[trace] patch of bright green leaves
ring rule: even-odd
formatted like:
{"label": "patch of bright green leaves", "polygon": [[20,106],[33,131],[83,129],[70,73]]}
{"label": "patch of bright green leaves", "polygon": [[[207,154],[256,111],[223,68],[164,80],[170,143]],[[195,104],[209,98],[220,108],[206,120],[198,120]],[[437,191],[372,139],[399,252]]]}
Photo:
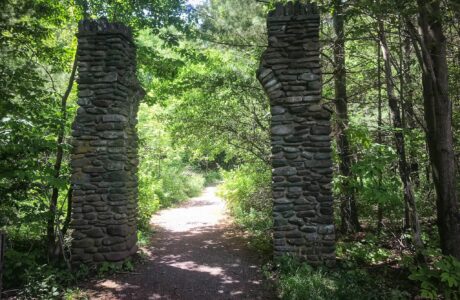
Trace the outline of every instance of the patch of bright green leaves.
{"label": "patch of bright green leaves", "polygon": [[219,189],[219,193],[227,202],[231,212],[235,219],[236,223],[249,233],[252,237],[250,242],[253,247],[262,252],[267,253],[271,252],[272,205],[271,200],[270,181],[271,177],[270,170],[263,165],[256,166],[252,165],[245,165],[237,169],[223,173],[223,178],[224,182]]}
{"label": "patch of bright green leaves", "polygon": [[438,295],[443,295],[447,299],[460,299],[460,261],[451,256],[443,257],[431,266],[424,265],[413,269],[409,278],[410,279],[419,282],[421,287],[421,296],[428,299],[438,299]]}
{"label": "patch of bright green leaves", "polygon": [[343,259],[343,263],[351,267],[358,265],[364,265],[362,264],[372,265],[385,262],[391,256],[391,252],[383,247],[379,242],[379,237],[370,234],[361,240],[350,242],[345,242],[341,241],[337,242],[337,247],[336,251],[338,259]]}

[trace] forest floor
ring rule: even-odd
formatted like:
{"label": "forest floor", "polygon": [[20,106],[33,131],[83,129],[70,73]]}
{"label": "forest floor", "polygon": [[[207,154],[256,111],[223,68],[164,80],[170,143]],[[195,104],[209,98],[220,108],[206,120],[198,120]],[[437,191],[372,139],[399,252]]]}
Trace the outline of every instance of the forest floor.
{"label": "forest floor", "polygon": [[90,282],[83,288],[90,299],[251,299],[276,299],[274,289],[262,274],[260,257],[247,247],[247,238],[233,223],[227,212],[225,202],[220,198],[216,196],[216,187],[207,187],[201,196],[190,199],[177,207],[163,210],[153,216],[151,223],[155,231],[150,244],[142,249],[146,257],[143,263],[136,265],[134,272],[124,273],[119,273],[107,278]]}

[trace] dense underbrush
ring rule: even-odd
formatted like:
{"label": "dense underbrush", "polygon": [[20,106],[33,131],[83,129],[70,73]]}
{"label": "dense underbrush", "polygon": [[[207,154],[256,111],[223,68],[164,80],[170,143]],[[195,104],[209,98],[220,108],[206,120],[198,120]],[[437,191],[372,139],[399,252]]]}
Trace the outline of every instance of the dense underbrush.
{"label": "dense underbrush", "polygon": [[248,165],[244,165],[234,170],[222,172],[223,182],[219,187],[219,195],[225,199],[232,215],[237,225],[248,232],[251,236],[249,241],[252,248],[266,254],[271,252],[272,205],[271,201],[267,201],[270,197],[271,191],[269,181],[271,177],[271,173],[263,165],[255,167]]}

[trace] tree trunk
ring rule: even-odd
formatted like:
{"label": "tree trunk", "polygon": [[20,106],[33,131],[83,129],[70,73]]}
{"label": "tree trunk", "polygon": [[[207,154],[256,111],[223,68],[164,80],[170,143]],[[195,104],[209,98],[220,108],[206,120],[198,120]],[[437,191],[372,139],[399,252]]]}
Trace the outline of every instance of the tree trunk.
{"label": "tree trunk", "polygon": [[[399,55],[399,103],[401,115],[401,128],[406,131],[408,130],[407,126],[409,122],[409,115],[407,112],[408,107],[407,102],[407,98],[405,76],[404,52],[403,47],[403,43],[401,33],[401,28],[402,26],[400,17],[398,20],[398,33]],[[410,230],[412,221],[411,218],[411,208],[408,201],[404,201],[404,215],[403,230]],[[407,162],[407,166],[409,174],[411,177],[412,171],[411,165],[412,166],[410,158],[409,157],[409,162]],[[407,144],[409,147],[409,156],[410,154],[410,137],[409,139],[409,143],[404,143],[404,148]],[[402,133],[405,139],[405,133]],[[407,159],[404,155],[404,157],[407,161]],[[412,176],[411,181],[412,183]]]}
{"label": "tree trunk", "polygon": [[335,70],[334,74],[335,92],[335,103],[337,114],[337,138],[338,154],[340,158],[339,172],[343,177],[343,187],[340,206],[341,212],[341,231],[344,233],[351,233],[360,231],[360,227],[355,198],[354,191],[350,184],[352,175],[351,170],[351,156],[348,138],[346,132],[348,125],[348,103],[346,85],[345,52],[344,21],[344,17],[342,0],[335,0],[334,5],[334,13],[333,18],[335,34],[334,49],[334,54]]}
{"label": "tree trunk", "polygon": [[63,223],[62,230],[62,235],[65,236],[65,234],[66,234],[71,221],[72,205],[72,199],[73,189],[74,188],[70,187],[67,194],[67,208],[66,217]]}
{"label": "tree trunk", "polygon": [[[57,142],[56,159],[54,166],[54,178],[59,180],[63,157],[63,144],[65,133],[65,126],[67,118],[67,100],[69,96],[72,89],[73,84],[77,67],[77,54],[75,54],[73,65],[67,88],[64,94],[61,99],[61,123],[59,127]],[[53,258],[55,252],[56,246],[56,236],[55,229],[56,215],[57,205],[59,194],[59,188],[55,186],[52,190],[52,194],[50,199],[48,220],[47,223],[48,256],[48,257]]]}
{"label": "tree trunk", "polygon": [[378,22],[380,43],[384,61],[384,69],[388,102],[390,110],[394,132],[395,145],[398,158],[398,167],[401,180],[403,184],[404,192],[404,200],[409,222],[413,237],[413,243],[418,254],[423,247],[423,243],[421,239],[421,231],[420,224],[417,213],[415,198],[410,178],[410,169],[407,163],[405,151],[405,141],[404,137],[400,110],[398,106],[398,99],[394,92],[394,85],[390,59],[390,54],[386,38],[383,21],[379,20]]}
{"label": "tree trunk", "polygon": [[432,169],[433,179],[437,195],[437,218],[442,254],[451,255],[460,260],[460,225],[459,206],[456,191],[456,178],[455,157],[453,147],[452,118],[452,103],[448,94],[448,69],[446,55],[446,42],[442,26],[442,13],[440,7],[440,1],[418,0],[420,36],[412,30],[412,35],[419,41],[422,53],[419,57],[422,69],[422,77],[425,117],[427,128],[427,141]]}
{"label": "tree trunk", "polygon": [[[403,59],[404,73],[403,79],[406,90],[403,103],[404,103],[404,110],[406,113],[406,117],[407,125],[410,131],[414,130],[418,127],[416,120],[416,114],[414,110],[414,89],[412,83],[411,85],[412,79],[410,72],[411,68],[410,58],[411,60],[411,45],[410,38],[406,37],[404,40],[404,55]],[[417,159],[416,146],[412,146],[409,142],[409,161],[410,165],[411,179],[415,186],[418,187],[420,186],[419,166]]]}
{"label": "tree trunk", "polygon": [[[381,75],[381,51],[380,46],[378,43],[377,52],[377,72],[378,80],[377,78],[378,92],[378,118],[377,122],[378,126],[377,133],[377,142],[381,145],[383,144],[382,127],[383,127],[382,114],[382,95],[381,88],[382,90]],[[383,204],[379,202],[378,204],[377,219],[377,233],[380,234],[383,227]],[[379,175],[378,184],[379,188],[382,188],[383,175],[381,171]]]}

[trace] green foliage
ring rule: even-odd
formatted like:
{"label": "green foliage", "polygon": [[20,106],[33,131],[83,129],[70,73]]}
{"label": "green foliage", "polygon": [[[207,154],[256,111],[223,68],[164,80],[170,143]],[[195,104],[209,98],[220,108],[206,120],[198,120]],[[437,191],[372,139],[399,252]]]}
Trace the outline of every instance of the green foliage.
{"label": "green foliage", "polygon": [[381,238],[370,234],[364,238],[358,241],[346,242],[340,240],[337,244],[337,250],[336,248],[337,257],[343,260],[343,264],[351,267],[359,265],[375,265],[381,263],[385,263],[387,259],[391,256],[391,252],[383,247],[379,242]]}
{"label": "green foliage", "polygon": [[59,283],[57,277],[59,275],[54,272],[49,270],[45,264],[36,268],[30,271],[26,272],[27,279],[24,287],[19,294],[19,298],[26,299],[60,299],[61,287]]}
{"label": "green foliage", "polygon": [[140,159],[140,164],[138,174],[139,178],[138,221],[139,229],[148,231],[151,215],[161,208],[167,207],[184,200],[199,195],[204,186],[205,180],[204,176],[186,161],[186,151],[182,148],[173,146],[170,136],[161,120],[164,109],[158,105],[151,107],[144,104],[140,107],[138,129],[139,127],[140,149],[139,153]]}
{"label": "green foliage", "polygon": [[5,261],[3,277],[5,287],[12,287],[16,285],[21,285],[28,281],[27,280],[25,272],[36,269],[38,266],[38,262],[40,258],[40,254],[38,251],[34,251],[30,252],[26,255],[22,252],[17,251],[13,249],[9,249],[9,250],[5,252]]}
{"label": "green foliage", "polygon": [[[71,272],[63,266],[59,265],[54,266],[47,264],[43,265],[36,265],[32,268],[25,269],[24,272],[18,274],[23,274],[25,283],[18,295],[19,299],[63,299],[63,297],[71,291],[67,287],[74,285],[82,279],[88,276],[89,269],[82,265],[80,269],[74,270]],[[85,299],[82,297],[72,299]]]}
{"label": "green foliage", "polygon": [[[129,25],[135,29],[148,28],[157,34],[160,28],[164,27],[173,26],[180,28],[183,31],[188,32],[188,24],[195,19],[190,6],[186,4],[186,0],[139,0],[135,1],[121,0],[76,0],[76,4],[80,7],[81,13],[90,18],[98,18],[105,17],[112,21],[122,22]],[[170,40],[177,41],[177,37],[171,36],[164,36],[166,40]]]}
{"label": "green foliage", "polygon": [[[66,111],[61,111],[61,98],[67,87],[70,71],[75,53],[77,24],[82,17],[80,8],[89,3],[88,11],[93,16],[104,16],[118,20],[122,17],[133,26],[135,32],[147,26],[150,32],[158,33],[158,40],[172,42],[167,31],[160,34],[159,28],[171,26],[177,29],[167,29],[179,35],[178,28],[186,30],[184,12],[189,8],[182,0],[132,1],[5,0],[0,2],[0,126],[0,227],[7,233],[8,239],[4,277],[4,287],[9,289],[24,288],[24,298],[53,298],[56,291],[53,287],[66,284],[68,280],[62,280],[61,272],[63,265],[49,263],[46,254],[47,247],[44,243],[52,188],[58,188],[59,194],[55,227],[61,228],[67,211],[67,192],[69,188],[69,159],[71,123],[77,107],[75,85],[67,101]],[[182,199],[187,195],[195,195],[202,185],[202,175],[190,174],[187,163],[175,157],[177,168],[170,169],[166,185],[159,179],[142,181],[139,221],[145,229],[152,213],[160,207],[161,202],[170,203]],[[56,158],[57,136],[64,127],[64,140],[61,145],[64,150],[62,166],[58,178],[54,169]],[[166,200],[160,199],[159,194],[169,194]],[[194,177],[190,183],[184,179],[188,176]],[[34,269],[42,270],[43,277],[38,273]],[[43,294],[46,289],[50,289],[50,294]],[[180,190],[180,195],[173,194]],[[175,181],[176,177],[180,178],[179,182]]]}
{"label": "green foliage", "polygon": [[40,246],[41,241],[33,241],[39,246],[28,251],[22,251],[21,247],[16,247],[20,250],[18,251],[13,248],[9,248],[5,254],[5,261],[3,277],[3,285],[5,290],[20,287],[21,289],[18,295],[20,299],[61,299],[66,287],[73,285],[80,280],[87,277],[90,271],[86,266],[82,265],[81,267],[70,272],[63,263],[53,264],[47,263],[46,258]]}
{"label": "green foliage", "polygon": [[[54,186],[64,191],[67,187],[68,169],[65,162],[61,172],[62,176],[55,179],[53,167],[57,135],[62,122],[70,129],[70,121],[60,113],[60,97],[65,87],[75,48],[72,31],[76,24],[71,11],[67,11],[64,3],[57,1],[44,1],[6,0],[0,4],[1,15],[0,20],[0,72],[1,76],[0,85],[0,154],[0,225],[7,230],[19,226],[29,226],[33,230],[43,229],[50,192]],[[70,104],[67,113],[71,114],[73,108]],[[64,150],[68,149],[68,145],[64,143]],[[73,93],[70,102],[75,98]]]}
{"label": "green foliage", "polygon": [[124,271],[125,272],[130,272],[134,271],[134,264],[132,260],[128,259],[120,263],[103,262],[99,267],[98,265],[97,272],[99,277],[104,277],[110,274],[115,274],[115,273]]}
{"label": "green foliage", "polygon": [[[266,42],[266,37],[264,33],[266,29],[266,22],[265,18],[267,11],[265,2],[238,0],[210,0],[209,4],[199,8],[198,15],[202,14],[209,17],[203,19],[200,32],[205,41],[217,42],[221,45],[226,45],[231,46],[225,48],[238,48],[240,52],[248,53],[253,52],[257,56],[261,53],[262,49],[257,49],[259,45],[264,45]],[[247,47],[251,45],[255,47]]]}
{"label": "green foliage", "polygon": [[70,130],[71,119],[75,106],[75,93],[71,92],[65,113],[61,112],[61,97],[66,87],[75,51],[75,42],[76,16],[66,1],[30,0],[7,0],[0,3],[0,72],[0,181],[0,227],[6,232],[8,239],[5,260],[4,287],[8,289],[24,286],[22,297],[31,299],[35,292],[40,299],[56,298],[59,282],[67,277],[60,273],[60,266],[43,265],[47,263],[44,240],[46,223],[49,213],[49,201],[52,189],[57,187],[60,193],[56,218],[61,224],[65,215],[69,170],[67,162],[69,146],[66,139],[62,145],[64,149],[64,161],[58,178],[53,168],[56,159],[57,137],[63,124],[66,136]]}
{"label": "green foliage", "polygon": [[62,299],[67,300],[89,300],[89,298],[88,296],[82,289],[78,288],[69,288],[71,289],[67,289],[64,293]]}
{"label": "green foliage", "polygon": [[215,184],[221,181],[222,180],[222,176],[221,173],[217,170],[213,170],[208,172],[205,174],[205,185],[210,185]]}
{"label": "green foliage", "polygon": [[[174,80],[165,80],[154,82],[151,102],[159,102],[169,106],[169,112],[167,121],[175,141],[191,148],[198,154],[215,156],[222,152],[226,153],[228,158],[237,157],[241,160],[248,160],[257,159],[268,162],[269,141],[268,122],[268,103],[252,72],[256,67],[257,63],[251,59],[248,65],[249,57],[243,57],[236,51],[229,51],[224,54],[218,49],[211,49],[201,50],[199,59],[184,58],[185,63]],[[184,46],[190,48],[194,44]]]}
{"label": "green foliage", "polygon": [[[198,38],[184,41],[176,48],[166,49],[154,39],[143,38],[141,43],[149,53],[155,53],[155,59],[161,59],[162,63],[157,67],[143,69],[145,85],[149,90],[146,100],[150,103],[158,103],[169,108],[166,121],[174,141],[191,149],[195,157],[216,157],[224,152],[227,160],[234,158],[240,162],[258,160],[268,163],[269,159],[269,102],[255,76],[262,48],[258,46],[266,43],[264,34],[265,22],[262,3],[239,0],[215,0],[197,9],[197,15],[208,17],[200,19],[201,23],[196,29]],[[242,8],[235,11],[234,7]],[[237,45],[247,45],[242,48]]]}
{"label": "green foliage", "polygon": [[270,231],[272,227],[272,209],[270,185],[271,173],[264,165],[243,165],[237,169],[223,173],[223,183],[219,188],[219,195],[225,199],[237,224],[250,233],[252,237],[250,240],[251,245],[262,252],[267,253],[271,252],[271,236]]}
{"label": "green foliage", "polygon": [[340,181],[345,180],[350,180],[359,204],[360,212],[362,217],[374,215],[377,205],[382,206],[387,215],[391,214],[395,217],[399,217],[401,212],[400,205],[402,201],[402,194],[400,191],[401,182],[396,172],[391,172],[397,167],[395,163],[397,159],[395,151],[392,146],[375,142],[372,133],[366,125],[353,121],[348,130],[351,145],[353,145],[354,152],[360,159],[352,165],[353,178],[343,178],[337,175],[334,180],[335,188],[334,193],[338,195],[342,192]]}
{"label": "green foliage", "polygon": [[[9,235],[4,278],[6,288],[24,287],[21,297],[49,299],[72,296],[72,291],[65,292],[64,287],[89,274],[89,269],[82,269],[70,276],[64,266],[47,264],[44,241],[51,189],[56,186],[60,191],[57,220],[62,224],[66,209],[66,193],[69,187],[69,152],[70,124],[77,107],[75,88],[69,97],[66,115],[60,111],[61,96],[66,86],[76,46],[75,34],[78,20],[85,15],[124,22],[133,27],[138,51],[139,77],[148,94],[139,114],[140,144],[138,238],[141,245],[149,243],[149,218],[158,210],[197,195],[205,184],[212,184],[222,179],[217,170],[224,169],[220,190],[238,224],[250,233],[252,246],[267,253],[271,250],[270,230],[272,226],[269,159],[270,154],[269,103],[255,76],[261,53],[267,43],[265,13],[276,1],[210,0],[194,10],[183,0],[75,0],[0,0],[0,196],[0,225]],[[335,176],[334,189],[337,200],[350,186],[355,194],[363,227],[367,231],[373,230],[377,207],[383,208],[385,228],[378,238],[370,235],[352,242],[338,241],[337,253],[346,268],[328,271],[290,262],[280,264],[280,293],[287,299],[371,299],[379,297],[397,299],[406,295],[379,282],[379,278],[359,268],[376,266],[394,258],[395,250],[409,253],[399,239],[390,245],[378,241],[391,234],[406,239],[400,228],[404,212],[402,190],[392,136],[394,132],[388,123],[384,86],[378,86],[378,70],[373,15],[381,13],[388,28],[393,67],[400,65],[405,69],[396,71],[393,79],[399,86],[399,75],[407,78],[396,92],[401,98],[401,110],[407,127],[404,131],[408,160],[417,167],[413,174],[418,206],[423,227],[423,238],[429,249],[425,252],[429,258],[438,256],[439,236],[428,231],[433,229],[435,196],[425,144],[420,72],[413,49],[404,50],[405,36],[396,33],[407,31],[398,19],[406,19],[400,12],[413,14],[414,3],[358,1],[346,7],[346,68],[350,123],[347,131],[352,150],[352,178]],[[458,299],[459,273],[458,261],[447,257],[430,266],[414,269],[410,278],[422,285],[422,296],[432,299],[442,294],[447,298]],[[443,21],[449,21],[448,39],[450,95],[454,102],[454,132],[459,133],[459,84],[457,15],[450,7],[443,7],[446,11]],[[334,37],[330,19],[331,1],[321,2],[322,18],[323,97],[328,101],[334,99],[334,80],[333,47],[329,43]],[[64,161],[60,176],[56,179],[53,168],[56,157],[57,136],[62,124],[65,128]],[[101,267],[103,274],[123,270],[117,265],[106,264]],[[377,126],[378,102],[384,124]],[[459,139],[455,139],[455,148],[460,148]],[[133,269],[129,263],[124,268]]]}
{"label": "green foliage", "polygon": [[307,299],[359,299],[407,299],[408,294],[397,289],[392,288],[380,278],[376,278],[363,269],[339,269],[335,270],[318,268],[314,268],[304,263],[300,263],[290,257],[286,256],[280,259],[277,263],[279,286],[279,292],[282,299],[296,300]]}
{"label": "green foliage", "polygon": [[[141,228],[141,229],[137,231],[137,245],[141,247],[149,245],[150,241],[150,239],[154,233],[153,229],[149,228]],[[141,209],[138,210],[141,211]]]}
{"label": "green foliage", "polygon": [[322,270],[314,271],[315,270],[307,264],[299,264],[292,259],[286,257],[281,260],[277,266],[280,272],[279,279],[279,283],[280,295],[282,299],[290,299],[294,300],[309,299],[330,299],[335,293],[337,288],[334,281],[327,277],[326,273]]}
{"label": "green foliage", "polygon": [[451,256],[443,257],[431,266],[427,266],[425,265],[413,268],[409,279],[419,282],[421,287],[421,297],[429,299],[437,299],[440,294],[446,299],[460,299],[460,261]]}

